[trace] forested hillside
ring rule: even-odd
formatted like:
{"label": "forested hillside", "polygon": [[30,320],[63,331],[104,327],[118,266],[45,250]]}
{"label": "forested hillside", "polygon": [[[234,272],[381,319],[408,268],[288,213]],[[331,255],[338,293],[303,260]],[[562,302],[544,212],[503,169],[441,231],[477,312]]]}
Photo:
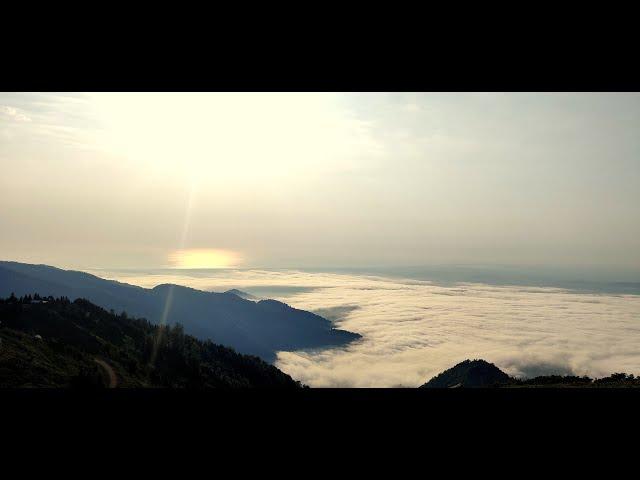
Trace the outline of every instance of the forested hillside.
{"label": "forested hillside", "polygon": [[0,300],[0,387],[174,387],[200,388],[221,387],[258,387],[299,388],[300,384],[273,366],[254,356],[239,354],[229,348],[185,334],[181,325],[167,326],[155,325],[144,319],[129,318],[125,311],[119,314],[107,311],[83,299],[72,301],[65,297],[60,298],[32,296],[14,297]]}
{"label": "forested hillside", "polygon": [[548,375],[531,378],[515,378],[508,375],[493,364],[481,359],[466,360],[442,372],[421,386],[421,388],[472,388],[476,387],[489,388],[631,388],[640,388],[640,377],[636,377],[632,374],[620,373],[615,373],[607,377],[593,379],[587,376],[563,375]]}

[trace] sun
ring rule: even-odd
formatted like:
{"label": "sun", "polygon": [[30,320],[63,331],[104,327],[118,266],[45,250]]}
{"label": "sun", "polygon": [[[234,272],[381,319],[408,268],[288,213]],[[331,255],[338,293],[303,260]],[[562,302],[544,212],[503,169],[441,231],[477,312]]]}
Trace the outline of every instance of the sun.
{"label": "sun", "polygon": [[178,250],[169,254],[169,263],[174,268],[190,269],[213,268],[230,268],[236,266],[239,261],[239,257],[237,253],[229,250],[215,249],[188,249],[184,250]]}

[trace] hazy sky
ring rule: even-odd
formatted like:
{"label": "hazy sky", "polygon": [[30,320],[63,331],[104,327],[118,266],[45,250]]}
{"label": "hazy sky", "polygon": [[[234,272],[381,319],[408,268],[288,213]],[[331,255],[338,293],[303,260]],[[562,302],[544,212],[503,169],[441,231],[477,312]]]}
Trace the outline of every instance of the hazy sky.
{"label": "hazy sky", "polygon": [[239,266],[291,267],[396,265],[460,263],[542,265],[593,265],[640,268],[640,95],[636,94],[367,93],[363,94],[35,94],[3,93],[0,102],[0,258],[70,267]]}

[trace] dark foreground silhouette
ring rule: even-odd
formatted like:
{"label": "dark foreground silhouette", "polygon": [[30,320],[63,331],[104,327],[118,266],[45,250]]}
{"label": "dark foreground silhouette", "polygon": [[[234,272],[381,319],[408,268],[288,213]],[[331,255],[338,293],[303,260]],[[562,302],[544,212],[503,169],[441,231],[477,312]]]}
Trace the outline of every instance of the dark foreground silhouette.
{"label": "dark foreground silhouette", "polygon": [[241,297],[242,292],[213,293],[175,285],[165,284],[149,289],[104,279],[82,272],[63,270],[49,266],[0,261],[0,297],[6,297],[13,293],[19,297],[37,292],[42,295],[63,296],[71,299],[84,298],[101,307],[119,312],[124,311],[133,316],[146,318],[153,323],[182,324],[186,332],[203,340],[212,339],[216,342],[233,348],[239,352],[259,356],[266,361],[274,362],[277,351],[288,351],[344,345],[359,338],[358,334],[333,328],[332,322],[318,315],[291,307],[275,300],[252,301]]}
{"label": "dark foreground silhouette", "polygon": [[83,299],[70,300],[66,298],[40,297],[36,295],[21,298],[11,297],[0,301],[0,387],[71,387],[86,388],[145,387],[210,388],[261,387],[300,388],[300,383],[258,357],[239,354],[229,348],[185,334],[181,325],[159,326],[142,319],[129,318],[126,314],[115,315]]}
{"label": "dark foreground silhouette", "polygon": [[615,373],[610,376],[593,380],[587,376],[555,375],[540,376],[528,379],[519,379],[509,376],[493,364],[480,359],[475,360],[466,360],[439,374],[420,387],[423,388],[462,388],[493,387],[509,388],[526,387],[549,387],[553,388],[562,387],[640,387],[640,379],[624,373]]}

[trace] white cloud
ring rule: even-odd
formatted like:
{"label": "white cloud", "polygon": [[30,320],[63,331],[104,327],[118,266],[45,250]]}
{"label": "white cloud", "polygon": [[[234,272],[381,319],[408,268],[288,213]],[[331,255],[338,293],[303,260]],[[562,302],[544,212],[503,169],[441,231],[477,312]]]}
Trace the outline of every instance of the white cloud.
{"label": "white cloud", "polygon": [[21,111],[13,107],[8,106],[0,105],[0,113],[6,118],[19,122],[31,122],[31,118]]}
{"label": "white cloud", "polygon": [[252,288],[268,286],[296,286],[308,288],[279,298],[295,307],[310,310],[332,309],[332,313],[342,314],[336,326],[362,334],[364,338],[345,348],[311,352],[280,352],[277,366],[297,379],[312,386],[386,387],[393,386],[418,386],[440,372],[467,358],[482,358],[495,363],[511,375],[526,376],[553,373],[601,376],[620,371],[639,374],[640,368],[640,296],[628,295],[582,294],[555,288],[496,286],[468,284],[446,287],[416,280],[399,280],[381,277],[286,271],[227,270],[214,273],[208,272],[167,276],[127,276],[112,274],[113,278],[150,287],[167,281],[204,289],[220,291],[234,287],[251,292]]}

